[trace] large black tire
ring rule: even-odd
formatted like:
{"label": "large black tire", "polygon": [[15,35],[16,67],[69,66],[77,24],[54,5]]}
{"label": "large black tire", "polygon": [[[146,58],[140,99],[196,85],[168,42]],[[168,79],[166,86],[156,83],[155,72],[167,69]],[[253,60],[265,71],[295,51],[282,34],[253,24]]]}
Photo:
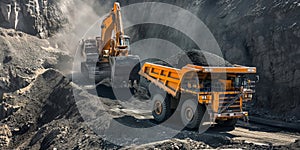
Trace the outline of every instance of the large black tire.
{"label": "large black tire", "polygon": [[184,100],[181,105],[181,109],[180,114],[182,122],[188,130],[189,129],[194,129],[199,128],[199,126],[203,117],[205,112],[205,108],[204,106],[199,104],[197,100],[193,99],[186,99],[188,100]]}
{"label": "large black tire", "polygon": [[168,119],[171,115],[171,107],[170,98],[167,94],[165,97],[162,93],[158,92],[154,94],[153,93],[152,100],[152,114],[156,122],[160,123]]}
{"label": "large black tire", "polygon": [[233,119],[221,120],[216,120],[216,122],[219,126],[226,127],[235,127],[236,124],[238,120],[237,118],[231,118]]}

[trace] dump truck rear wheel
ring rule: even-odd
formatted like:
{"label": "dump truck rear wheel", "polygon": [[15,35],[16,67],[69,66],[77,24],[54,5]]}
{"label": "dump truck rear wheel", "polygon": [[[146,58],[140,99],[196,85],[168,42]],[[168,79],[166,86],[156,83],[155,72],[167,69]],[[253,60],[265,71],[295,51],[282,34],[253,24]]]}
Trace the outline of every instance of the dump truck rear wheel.
{"label": "dump truck rear wheel", "polygon": [[233,119],[221,120],[216,120],[216,122],[219,126],[226,127],[234,127],[236,124],[238,120],[237,118],[231,118]]}
{"label": "dump truck rear wheel", "polygon": [[152,100],[153,104],[152,114],[156,122],[157,121],[159,123],[163,122],[171,116],[171,111],[170,100],[169,96],[165,96],[165,97],[161,94],[160,93],[156,93],[153,97]]}
{"label": "dump truck rear wheel", "polygon": [[198,128],[200,124],[204,114],[204,109],[202,105],[198,104],[198,102],[196,100],[192,99],[188,99],[183,102],[181,106],[181,114],[180,112],[182,122],[188,130],[189,129],[193,129]]}

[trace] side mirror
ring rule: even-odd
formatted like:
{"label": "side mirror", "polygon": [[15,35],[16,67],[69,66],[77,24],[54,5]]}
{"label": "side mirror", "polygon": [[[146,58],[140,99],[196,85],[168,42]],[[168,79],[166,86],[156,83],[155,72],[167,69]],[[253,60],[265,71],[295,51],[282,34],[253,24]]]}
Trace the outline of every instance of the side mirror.
{"label": "side mirror", "polygon": [[254,82],[258,83],[260,79],[260,76],[258,75],[256,75],[256,81]]}

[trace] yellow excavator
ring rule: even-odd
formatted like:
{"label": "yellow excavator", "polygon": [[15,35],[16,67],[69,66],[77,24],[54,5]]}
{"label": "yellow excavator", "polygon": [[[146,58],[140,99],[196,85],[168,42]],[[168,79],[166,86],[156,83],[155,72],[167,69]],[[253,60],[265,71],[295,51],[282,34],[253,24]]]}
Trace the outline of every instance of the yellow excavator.
{"label": "yellow excavator", "polygon": [[139,56],[135,55],[131,55],[130,46],[130,37],[124,34],[124,30],[123,25],[120,4],[115,2],[113,8],[107,17],[103,21],[101,27],[101,37],[97,37],[94,39],[87,39],[82,41],[82,52],[85,57],[85,61],[81,63],[81,72],[85,75],[90,78],[94,78],[96,84],[108,78],[111,82],[112,87],[116,87],[120,88],[125,87],[132,87],[134,83],[138,83],[139,79],[138,71],[140,70],[140,60]]}

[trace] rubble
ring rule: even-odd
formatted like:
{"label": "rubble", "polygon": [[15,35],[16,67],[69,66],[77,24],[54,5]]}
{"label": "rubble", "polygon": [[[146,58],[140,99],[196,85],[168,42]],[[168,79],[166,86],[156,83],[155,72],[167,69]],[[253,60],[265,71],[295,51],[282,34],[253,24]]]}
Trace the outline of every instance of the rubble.
{"label": "rubble", "polygon": [[15,112],[20,108],[19,106],[15,106],[8,104],[4,102],[3,101],[0,105],[0,120],[4,119],[5,118],[6,118],[11,115]]}
{"label": "rubble", "polygon": [[126,147],[121,149],[127,150],[132,149],[167,149],[180,150],[185,149],[183,150],[194,149],[213,149],[213,148],[206,144],[202,142],[191,140],[193,139],[186,138],[188,139],[181,140],[177,139],[173,139],[164,141],[156,142],[142,145],[131,147],[126,148]]}
{"label": "rubble", "polygon": [[1,124],[0,127],[0,147],[5,147],[9,145],[11,140],[10,139],[12,136],[12,134],[9,128],[6,124]]}

